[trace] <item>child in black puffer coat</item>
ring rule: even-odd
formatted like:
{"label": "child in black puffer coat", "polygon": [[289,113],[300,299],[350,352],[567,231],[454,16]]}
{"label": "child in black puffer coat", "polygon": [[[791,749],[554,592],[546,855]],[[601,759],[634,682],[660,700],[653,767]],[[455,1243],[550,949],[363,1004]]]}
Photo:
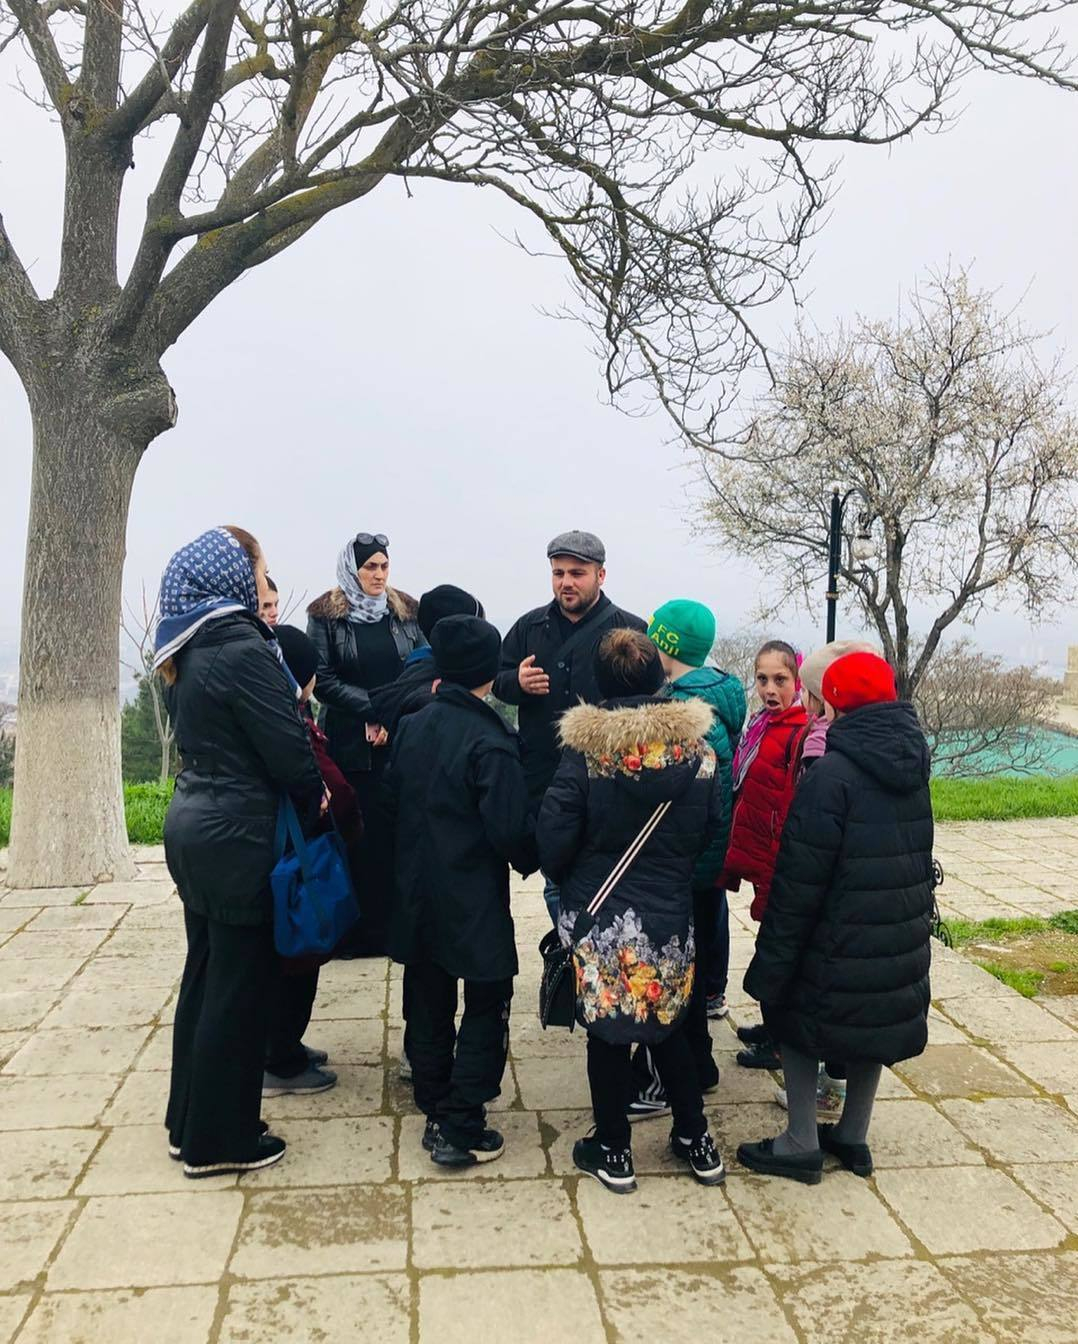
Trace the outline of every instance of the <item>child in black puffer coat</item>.
{"label": "child in black puffer coat", "polygon": [[[674,1114],[671,1149],[704,1185],[724,1180],[723,1164],[708,1133],[694,1058],[681,1026],[692,992],[694,961],[692,882],[694,866],[723,822],[723,793],[714,753],[704,739],[713,719],[710,708],[701,701],[656,698],[665,678],[657,647],[640,632],[620,628],[605,636],[596,652],[595,671],[603,703],[570,709],[561,719],[562,761],[542,804],[537,829],[541,867],[562,890],[558,928],[565,945],[573,944],[579,1019],[588,1031],[588,1071],[596,1129],[574,1146],[574,1165],[619,1194],[635,1189],[627,1108],[634,1091],[629,1049],[634,1042],[649,1043]],[[669,805],[587,930],[573,925],[663,804]]]}
{"label": "child in black puffer coat", "polygon": [[[932,862],[933,820],[929,788],[929,751],[912,705],[898,702],[892,669],[876,654],[857,652],[838,659],[825,672],[821,689],[830,726],[826,753],[799,786],[784,829],[769,900],[745,983],[746,991],[761,1003],[765,1021],[781,1048],[789,1114],[788,1129],[776,1138],[740,1145],[738,1160],[755,1171],[818,1184],[826,1150],[858,1176],[873,1172],[867,1132],[882,1066],[921,1054],[926,1046],[933,891]],[[816,1080],[820,1059],[842,1059],[847,1069],[847,1098],[837,1126],[816,1125]]]}

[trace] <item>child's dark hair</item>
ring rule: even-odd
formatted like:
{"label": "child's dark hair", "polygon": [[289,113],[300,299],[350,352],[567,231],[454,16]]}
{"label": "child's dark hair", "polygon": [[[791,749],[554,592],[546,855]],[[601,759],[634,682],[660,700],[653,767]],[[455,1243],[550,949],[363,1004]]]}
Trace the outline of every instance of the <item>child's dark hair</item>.
{"label": "child's dark hair", "polygon": [[657,646],[644,634],[633,629],[622,628],[611,631],[603,637],[596,651],[594,663],[596,679],[600,693],[604,699],[650,695],[654,694],[662,687],[665,677]]}
{"label": "child's dark hair", "polygon": [[757,652],[754,662],[754,666],[764,654],[776,654],[783,658],[791,674],[797,680],[799,672],[797,652],[793,646],[787,642],[780,640],[771,640],[764,643]]}

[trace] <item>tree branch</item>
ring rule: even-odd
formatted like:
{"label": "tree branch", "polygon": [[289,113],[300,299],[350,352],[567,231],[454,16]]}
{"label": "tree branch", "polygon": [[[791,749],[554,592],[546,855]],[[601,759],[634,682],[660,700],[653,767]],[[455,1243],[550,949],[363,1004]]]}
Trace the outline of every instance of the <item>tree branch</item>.
{"label": "tree branch", "polygon": [[40,302],[33,285],[7,234],[2,215],[0,215],[0,348],[26,382],[38,349],[40,310]]}
{"label": "tree branch", "polygon": [[70,88],[68,77],[53,36],[49,29],[44,10],[35,0],[9,0],[10,7],[17,20],[28,44],[49,98],[56,111],[63,115]]}

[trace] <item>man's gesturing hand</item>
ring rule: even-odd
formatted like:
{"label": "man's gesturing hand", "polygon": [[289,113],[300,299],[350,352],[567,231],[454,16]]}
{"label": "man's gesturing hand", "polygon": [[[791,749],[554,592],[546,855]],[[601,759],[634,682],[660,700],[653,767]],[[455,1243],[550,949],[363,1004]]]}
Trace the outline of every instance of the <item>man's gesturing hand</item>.
{"label": "man's gesturing hand", "polygon": [[535,665],[536,661],[535,655],[530,655],[521,662],[518,671],[518,680],[522,691],[527,694],[541,696],[549,693],[549,678],[542,668]]}

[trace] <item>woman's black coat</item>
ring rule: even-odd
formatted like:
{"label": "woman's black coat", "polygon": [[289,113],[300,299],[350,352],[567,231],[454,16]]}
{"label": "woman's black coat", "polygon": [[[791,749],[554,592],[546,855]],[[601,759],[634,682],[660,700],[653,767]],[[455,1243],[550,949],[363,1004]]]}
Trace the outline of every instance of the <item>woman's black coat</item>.
{"label": "woman's black coat", "polygon": [[746,991],[762,1004],[775,1038],[815,1057],[889,1064],[921,1053],[926,1045],[933,890],[932,867],[933,820],[929,789],[929,751],[912,706],[904,702],[867,706],[837,718],[828,731],[826,753],[799,784],[783,833],[770,897],[744,983]]}
{"label": "woman's black coat", "polygon": [[430,705],[401,719],[386,779],[387,805],[394,818],[396,835],[396,897],[391,914],[389,952],[400,963],[434,962],[451,975],[468,980],[499,980],[515,976],[518,967],[510,905],[509,864],[524,875],[536,869],[534,831],[516,735],[495,710],[461,687],[443,682]]}
{"label": "woman's black coat", "polygon": [[166,696],[182,764],[164,826],[166,861],[184,903],[196,913],[229,925],[258,925],[273,919],[268,877],[274,865],[275,828],[279,800],[285,790],[292,795],[302,820],[316,819],[323,786],[307,732],[298,714],[294,688],[253,618],[236,613],[209,622],[176,656],[178,679]]}
{"label": "woman's black coat", "polygon": [[[345,773],[371,770],[373,750],[366,740],[365,729],[368,722],[376,722],[369,693],[373,688],[362,684],[359,670],[358,641],[371,636],[375,627],[350,621],[348,602],[342,590],[335,587],[308,605],[307,633],[318,653],[318,664],[315,696],[321,708],[319,723],[328,738],[331,755]],[[395,589],[387,589],[389,628],[401,665],[411,651],[427,642],[418,625],[418,603],[407,594]]]}

